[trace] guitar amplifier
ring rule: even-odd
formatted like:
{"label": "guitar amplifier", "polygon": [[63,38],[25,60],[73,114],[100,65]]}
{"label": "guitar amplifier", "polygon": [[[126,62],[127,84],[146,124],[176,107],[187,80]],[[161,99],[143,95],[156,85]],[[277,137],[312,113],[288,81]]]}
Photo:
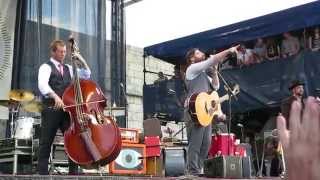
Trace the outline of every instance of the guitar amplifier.
{"label": "guitar amplifier", "polygon": [[143,121],[144,135],[145,136],[159,136],[161,139],[162,135],[160,121],[159,119],[155,118],[150,118],[152,119],[147,119]]}
{"label": "guitar amplifier", "polygon": [[241,157],[233,156],[218,156],[218,157],[207,159],[204,162],[204,173],[206,177],[211,177],[230,178],[242,178],[242,162]]}
{"label": "guitar amplifier", "polygon": [[144,144],[133,144],[123,143],[122,146],[121,150],[118,156],[114,161],[110,163],[109,167],[109,171],[110,173],[119,174],[146,174],[146,157],[145,159],[146,148]]}
{"label": "guitar amplifier", "polygon": [[121,137],[123,143],[139,143],[139,136],[138,129],[130,128],[118,128],[120,129]]}

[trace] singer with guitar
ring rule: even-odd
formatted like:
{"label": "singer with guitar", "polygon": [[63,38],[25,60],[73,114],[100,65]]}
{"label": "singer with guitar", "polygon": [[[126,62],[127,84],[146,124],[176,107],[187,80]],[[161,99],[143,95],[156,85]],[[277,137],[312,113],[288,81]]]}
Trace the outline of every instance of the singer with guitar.
{"label": "singer with guitar", "polygon": [[[186,78],[185,76],[187,91],[187,97],[185,104],[184,118],[186,123],[187,128],[188,146],[188,152],[187,173],[190,175],[198,176],[202,174],[203,165],[204,161],[207,157],[211,140],[212,129],[211,120],[206,126],[202,126],[194,115],[194,111],[191,110],[195,108],[190,106],[189,102],[192,101],[192,96],[197,93],[205,93],[215,91],[219,89],[219,78],[217,72],[217,66],[225,60],[227,59],[228,55],[236,53],[239,46],[235,46],[214,55],[210,55],[210,57],[206,59],[205,54],[196,48],[190,49],[186,54],[186,59],[188,66],[186,70]],[[207,111],[212,116],[215,109],[207,107]],[[223,113],[217,115],[220,116],[225,119],[225,115]],[[211,70],[211,78],[207,72],[208,70]],[[215,107],[214,103],[207,106]]]}

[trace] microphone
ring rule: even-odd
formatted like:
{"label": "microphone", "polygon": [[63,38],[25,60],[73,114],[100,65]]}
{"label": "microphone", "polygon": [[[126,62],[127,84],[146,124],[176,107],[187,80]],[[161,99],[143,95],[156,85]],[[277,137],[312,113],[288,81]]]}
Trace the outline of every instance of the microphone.
{"label": "microphone", "polygon": [[175,94],[177,92],[169,88],[168,91],[169,94]]}
{"label": "microphone", "polygon": [[128,105],[128,101],[126,95],[127,97],[123,83],[121,81],[120,85],[122,92],[124,96],[125,104]]}
{"label": "microphone", "polygon": [[241,128],[245,127],[242,125],[244,124],[239,123],[236,125]]}

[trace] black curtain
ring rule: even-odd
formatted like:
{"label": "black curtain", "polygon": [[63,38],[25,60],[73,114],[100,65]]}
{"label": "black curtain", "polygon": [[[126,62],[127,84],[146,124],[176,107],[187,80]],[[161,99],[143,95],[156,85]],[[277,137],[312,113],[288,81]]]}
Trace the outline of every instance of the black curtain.
{"label": "black curtain", "polygon": [[19,43],[24,39],[25,26],[26,20],[25,22],[26,16],[27,8],[27,1],[17,1],[16,24],[15,27],[14,50],[13,48],[13,63],[12,80],[12,84],[11,82],[12,89],[18,89],[19,87],[19,77],[21,74],[19,70],[20,69],[19,62],[19,58],[20,60],[23,56],[23,43]]}
{"label": "black curtain", "polygon": [[112,104],[125,108],[125,116],[117,118],[117,122],[120,127],[128,127],[127,111],[126,86],[126,53],[125,30],[125,13],[123,5],[123,0],[112,0],[112,21],[111,52],[111,78],[112,86],[111,90],[112,96]]}
{"label": "black curtain", "polygon": [[[17,89],[23,89],[32,91],[37,95],[39,95],[37,84],[37,75],[39,66],[43,63],[48,61],[50,57],[49,50],[49,46],[50,42],[56,39],[61,39],[67,42],[69,36],[72,34],[77,42],[81,53],[88,63],[92,71],[92,80],[96,81],[103,90],[108,98],[110,98],[110,67],[108,66],[110,59],[110,46],[108,46],[106,38],[106,0],[71,0],[67,1],[63,0],[27,0],[25,1],[18,1],[14,54],[13,67],[12,88]],[[66,58],[65,62],[68,63],[70,58],[69,53]]]}

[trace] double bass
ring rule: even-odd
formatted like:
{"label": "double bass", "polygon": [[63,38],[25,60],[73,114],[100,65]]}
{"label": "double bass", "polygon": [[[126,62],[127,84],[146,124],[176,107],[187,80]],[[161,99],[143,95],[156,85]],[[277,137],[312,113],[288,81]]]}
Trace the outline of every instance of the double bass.
{"label": "double bass", "polygon": [[[70,159],[81,166],[92,167],[98,167],[109,163],[118,157],[121,147],[121,140],[120,131],[115,121],[110,117],[104,115],[103,110],[106,106],[106,99],[102,91],[96,83],[91,80],[87,80],[79,79],[77,68],[77,56],[71,56],[73,71],[73,81],[66,89],[62,97],[62,99],[65,105],[65,110],[70,114],[71,124],[64,134],[64,142],[65,150]],[[71,50],[72,54],[76,53],[80,54],[77,46],[73,38],[70,38],[69,41],[71,45]]]}

